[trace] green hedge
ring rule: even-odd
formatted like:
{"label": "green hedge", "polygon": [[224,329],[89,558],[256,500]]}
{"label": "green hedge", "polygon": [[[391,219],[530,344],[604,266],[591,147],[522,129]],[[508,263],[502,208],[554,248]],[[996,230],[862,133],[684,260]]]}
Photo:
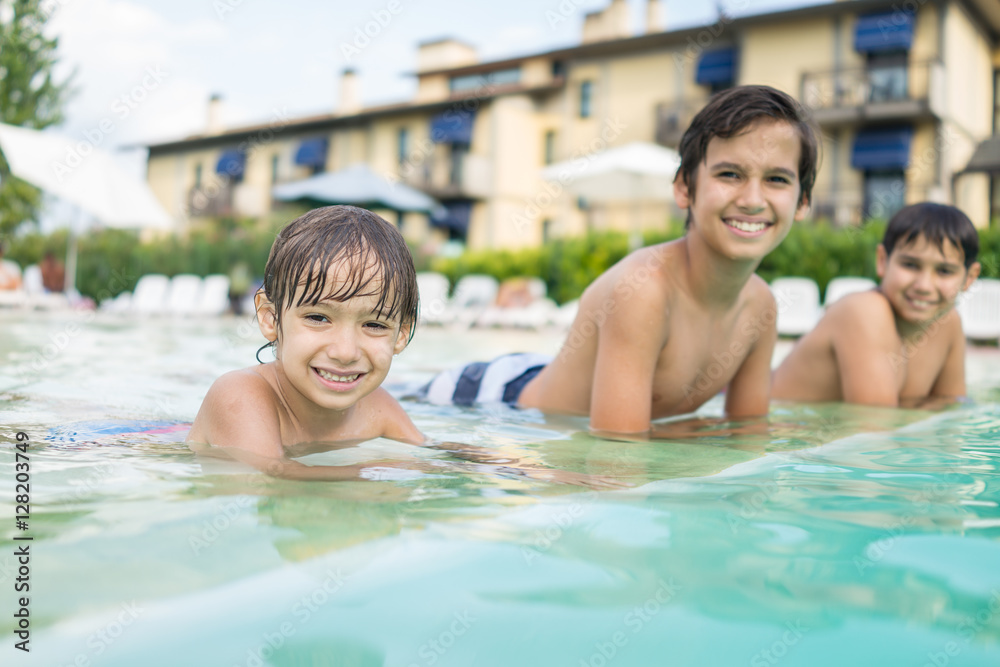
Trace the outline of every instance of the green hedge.
{"label": "green hedge", "polygon": [[[628,234],[621,232],[601,232],[578,238],[557,240],[542,247],[515,251],[474,251],[453,259],[436,259],[431,268],[445,274],[454,285],[460,277],[473,272],[491,275],[500,280],[517,275],[541,277],[547,284],[550,296],[559,303],[578,298],[588,284],[628,253]],[[884,233],[885,223],[874,221],[860,227],[836,228],[824,223],[796,223],[782,244],[762,260],[757,273],[768,282],[783,276],[801,276],[816,280],[823,294],[828,283],[837,276],[861,276],[876,280],[875,251]],[[982,277],[1000,278],[1000,228],[980,230],[981,249],[979,258],[983,266]],[[664,232],[647,234],[643,241],[648,245],[678,238],[683,234],[682,224],[674,223]]]}
{"label": "green hedge", "polygon": [[[79,240],[77,287],[82,294],[101,300],[125,290],[132,290],[140,276],[150,273],[207,275],[214,273],[227,274],[238,261],[246,262],[256,274],[261,274],[277,230],[287,219],[261,222],[222,220],[183,239],[176,237],[144,243],[132,232],[110,229],[92,233]],[[472,273],[488,274],[500,280],[515,276],[540,276],[546,283],[549,295],[560,304],[578,297],[593,280],[628,253],[628,234],[623,232],[600,232],[581,237],[555,240],[540,247],[520,250],[472,251],[455,258],[434,258],[428,268],[446,274],[453,286],[462,276]],[[873,222],[859,228],[833,228],[825,223],[797,223],[782,244],[762,261],[757,273],[767,281],[783,276],[802,276],[814,279],[822,291],[835,276],[863,276],[875,279],[875,248],[883,235],[884,223]],[[11,240],[8,256],[23,267],[40,261],[47,250],[64,259],[67,239],[65,230],[48,235],[28,234]],[[980,231],[983,277],[1000,277],[1000,227]],[[673,223],[661,231],[647,234],[643,242],[648,245],[678,238],[684,231],[681,223]]]}

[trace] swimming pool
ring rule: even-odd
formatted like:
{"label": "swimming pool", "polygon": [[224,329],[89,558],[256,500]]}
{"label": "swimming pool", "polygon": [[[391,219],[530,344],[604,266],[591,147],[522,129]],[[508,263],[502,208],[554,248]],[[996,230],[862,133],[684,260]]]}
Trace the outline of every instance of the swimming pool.
{"label": "swimming pool", "polygon": [[[223,665],[558,665],[602,667],[608,665],[1000,665],[1000,350],[978,349],[969,356],[970,392],[979,403],[939,413],[835,406],[773,406],[771,433],[652,444],[602,442],[583,434],[584,421],[497,408],[463,409],[407,404],[417,426],[433,438],[472,443],[567,470],[612,476],[635,486],[626,490],[598,491],[482,472],[412,473],[391,481],[310,483],[275,480],[195,458],[180,441],[208,386],[220,373],[251,364],[260,335],[237,319],[202,322],[141,322],[2,312],[0,345],[0,515],[5,522],[0,560],[3,665]],[[424,328],[394,365],[389,384],[396,389],[453,363],[515,350],[555,352],[559,337],[497,332],[454,333]],[[30,655],[15,650],[12,617],[18,610],[16,549],[30,543]],[[15,432],[29,434],[31,515],[27,532],[15,529]],[[421,449],[377,440],[362,447],[310,455],[308,461],[336,463],[386,456],[427,456]],[[135,429],[138,420],[153,430],[143,433],[113,433]]]}

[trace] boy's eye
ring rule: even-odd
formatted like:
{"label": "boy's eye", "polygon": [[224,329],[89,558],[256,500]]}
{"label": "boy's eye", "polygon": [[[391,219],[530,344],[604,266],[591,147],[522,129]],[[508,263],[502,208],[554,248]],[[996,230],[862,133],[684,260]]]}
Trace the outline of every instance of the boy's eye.
{"label": "boy's eye", "polygon": [[938,272],[942,275],[952,275],[956,272],[953,269],[945,267],[938,269]]}
{"label": "boy's eye", "polygon": [[718,171],[717,176],[721,178],[737,178],[740,176],[736,172],[729,170],[725,171],[719,172]]}
{"label": "boy's eye", "polygon": [[774,182],[787,185],[791,183],[790,178],[783,176],[773,176],[769,179]]}
{"label": "boy's eye", "polygon": [[369,322],[364,325],[365,327],[381,331],[384,330],[389,330],[390,328],[386,323],[380,322],[374,321],[376,322]]}
{"label": "boy's eye", "polygon": [[326,316],[319,314],[312,313],[314,314],[309,314],[305,316],[305,319],[315,322],[322,322],[327,321]]}

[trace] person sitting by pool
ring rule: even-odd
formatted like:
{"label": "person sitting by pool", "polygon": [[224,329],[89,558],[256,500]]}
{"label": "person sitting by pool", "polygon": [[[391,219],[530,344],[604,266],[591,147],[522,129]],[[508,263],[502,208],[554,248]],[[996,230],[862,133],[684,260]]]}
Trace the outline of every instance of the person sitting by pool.
{"label": "person sitting by pool", "polygon": [[793,223],[806,215],[816,174],[817,134],[804,108],[786,94],[766,86],[740,86],[716,94],[696,116],[680,142],[681,163],[673,184],[677,204],[688,209],[685,237],[634,251],[595,280],[582,295],[578,314],[558,355],[549,363],[538,355],[515,355],[442,373],[423,389],[422,396],[433,403],[465,403],[497,401],[559,413],[589,415],[591,431],[608,437],[643,438],[675,435],[673,428],[651,425],[654,419],[691,412],[726,388],[725,412],[730,419],[766,415],[769,406],[770,362],[776,338],[776,304],[767,284],[753,273],[763,258],[785,238]]}
{"label": "person sitting by pool", "polygon": [[443,470],[430,461],[397,461],[338,466],[309,466],[288,457],[328,448],[331,442],[352,444],[381,437],[435,448],[476,465],[473,471],[509,473],[550,481],[601,487],[611,485],[600,478],[508,460],[508,465],[493,465],[497,453],[456,443],[429,443],[392,396],[382,386],[394,355],[400,353],[412,338],[417,320],[418,298],[415,268],[403,237],[394,226],[370,211],[350,206],[333,206],[313,210],[294,220],[279,232],[266,263],[264,284],[255,297],[259,327],[275,354],[275,361],[225,374],[210,387],[185,441],[197,453],[239,460],[279,478],[328,480],[370,478],[373,469],[388,467]]}
{"label": "person sitting by pool", "polygon": [[968,289],[980,273],[978,233],[969,218],[956,207],[932,203],[919,203],[903,208],[891,218],[876,254],[877,273],[881,281],[876,289],[843,297],[831,306],[814,329],[801,338],[774,374],[773,397],[808,402],[834,401],[883,406],[915,405],[926,400],[965,396],[965,341],[960,318],[953,306],[960,293]]}
{"label": "person sitting by pool", "polygon": [[18,290],[21,286],[21,270],[15,262],[3,258],[6,248],[4,243],[0,241],[0,290]]}

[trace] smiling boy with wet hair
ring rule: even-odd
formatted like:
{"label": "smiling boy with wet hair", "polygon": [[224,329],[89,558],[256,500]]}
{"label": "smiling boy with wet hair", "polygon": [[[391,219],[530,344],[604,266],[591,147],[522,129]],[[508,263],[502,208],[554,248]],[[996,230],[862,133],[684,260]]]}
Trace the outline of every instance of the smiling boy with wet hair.
{"label": "smiling boy with wet hair", "polygon": [[434,403],[499,400],[548,412],[589,415],[592,432],[612,438],[635,439],[677,436],[674,428],[654,427],[651,420],[691,412],[726,388],[725,412],[730,418],[759,417],[768,412],[776,313],[775,301],[766,283],[754,274],[759,262],[785,238],[795,220],[801,220],[807,211],[816,171],[817,137],[807,111],[787,94],[766,86],[739,86],[716,94],[694,119],[681,141],[682,163],[674,181],[675,202],[688,210],[688,228],[684,238],[634,251],[595,280],[582,295],[578,314],[557,357],[543,366],[531,355],[510,356],[440,374],[422,393]]}
{"label": "smiling boy with wet hair", "polygon": [[967,216],[955,207],[933,203],[919,203],[901,209],[889,222],[882,242],[877,249],[877,273],[882,282],[876,290],[845,296],[832,305],[815,328],[803,337],[774,374],[774,398],[812,402],[835,401],[884,406],[917,405],[929,399],[948,399],[965,396],[965,341],[960,318],[953,306],[960,293],[968,289],[980,273],[978,232]]}
{"label": "smiling boy with wet hair", "polygon": [[361,466],[308,466],[288,458],[285,448],[306,443],[361,441],[381,437],[417,444],[426,440],[400,406],[381,385],[390,368],[392,357],[407,347],[417,319],[418,297],[414,266],[406,244],[397,228],[370,211],[350,206],[333,206],[313,210],[288,224],[276,237],[265,270],[265,280],[255,299],[260,330],[275,351],[275,361],[223,375],[211,386],[186,440],[193,445],[210,445],[275,476],[297,479],[355,479],[361,472]]}

